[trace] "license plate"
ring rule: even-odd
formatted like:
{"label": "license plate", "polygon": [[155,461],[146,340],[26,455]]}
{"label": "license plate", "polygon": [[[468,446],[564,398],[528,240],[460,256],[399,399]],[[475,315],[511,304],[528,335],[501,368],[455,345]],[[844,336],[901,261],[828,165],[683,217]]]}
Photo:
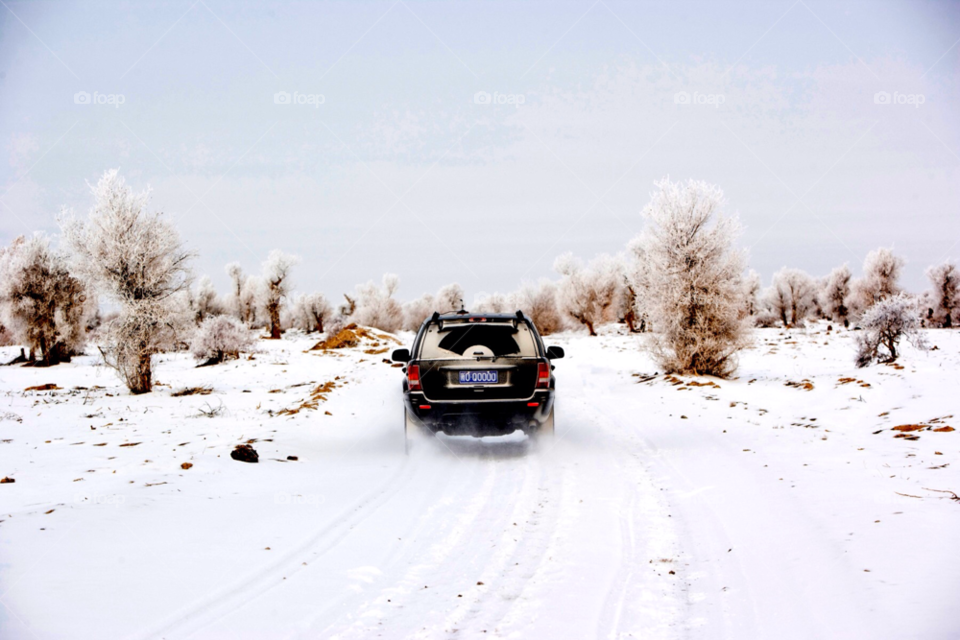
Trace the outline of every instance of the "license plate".
{"label": "license plate", "polygon": [[498,372],[494,370],[472,370],[468,371],[459,371],[459,384],[494,384],[498,383]]}

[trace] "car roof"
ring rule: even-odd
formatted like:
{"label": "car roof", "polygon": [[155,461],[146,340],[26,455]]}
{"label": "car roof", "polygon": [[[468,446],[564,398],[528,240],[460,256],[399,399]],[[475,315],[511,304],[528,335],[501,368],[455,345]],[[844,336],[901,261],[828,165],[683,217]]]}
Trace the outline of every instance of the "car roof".
{"label": "car roof", "polygon": [[442,314],[436,313],[426,320],[428,321],[443,320],[445,321],[454,320],[468,320],[472,318],[477,319],[481,318],[489,320],[500,321],[513,321],[518,319],[526,319],[522,312],[518,311],[511,313],[474,313],[464,310]]}

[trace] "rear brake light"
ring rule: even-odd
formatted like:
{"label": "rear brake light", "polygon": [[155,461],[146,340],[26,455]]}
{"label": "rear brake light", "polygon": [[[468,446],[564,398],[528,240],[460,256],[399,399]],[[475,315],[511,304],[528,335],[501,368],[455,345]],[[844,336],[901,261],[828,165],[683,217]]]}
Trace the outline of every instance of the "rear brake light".
{"label": "rear brake light", "polygon": [[527,405],[529,407],[535,407],[539,406],[539,402],[528,402]]}
{"label": "rear brake light", "polygon": [[549,388],[550,371],[548,362],[542,361],[538,363],[538,370],[536,388]]}
{"label": "rear brake light", "polygon": [[409,391],[420,391],[421,389],[419,366],[417,365],[409,365],[407,374]]}
{"label": "rear brake light", "polygon": [[427,404],[421,404],[420,406],[419,404],[419,409],[423,410],[427,410],[431,409],[431,405]]}

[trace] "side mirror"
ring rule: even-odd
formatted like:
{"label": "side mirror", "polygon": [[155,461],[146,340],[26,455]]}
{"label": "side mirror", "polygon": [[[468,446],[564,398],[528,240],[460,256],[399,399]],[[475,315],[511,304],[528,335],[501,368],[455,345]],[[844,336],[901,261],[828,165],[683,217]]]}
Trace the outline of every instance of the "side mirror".
{"label": "side mirror", "polygon": [[409,350],[404,348],[405,349],[400,349],[394,350],[391,357],[393,361],[398,362],[408,362],[410,359],[410,354]]}
{"label": "side mirror", "polygon": [[559,359],[564,358],[565,354],[564,349],[558,346],[549,346],[547,349],[547,359]]}

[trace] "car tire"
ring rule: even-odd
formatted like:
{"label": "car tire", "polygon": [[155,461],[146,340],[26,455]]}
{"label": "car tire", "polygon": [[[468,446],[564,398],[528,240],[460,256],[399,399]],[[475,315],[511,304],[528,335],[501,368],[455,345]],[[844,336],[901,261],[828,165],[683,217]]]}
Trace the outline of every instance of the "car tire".
{"label": "car tire", "polygon": [[406,409],[404,411],[404,434],[405,454],[409,455],[412,445],[412,441],[422,432],[419,426]]}
{"label": "car tire", "polygon": [[541,424],[537,430],[537,437],[543,439],[551,439],[554,437],[555,429],[555,423],[554,418],[555,408],[552,408],[548,416]]}

